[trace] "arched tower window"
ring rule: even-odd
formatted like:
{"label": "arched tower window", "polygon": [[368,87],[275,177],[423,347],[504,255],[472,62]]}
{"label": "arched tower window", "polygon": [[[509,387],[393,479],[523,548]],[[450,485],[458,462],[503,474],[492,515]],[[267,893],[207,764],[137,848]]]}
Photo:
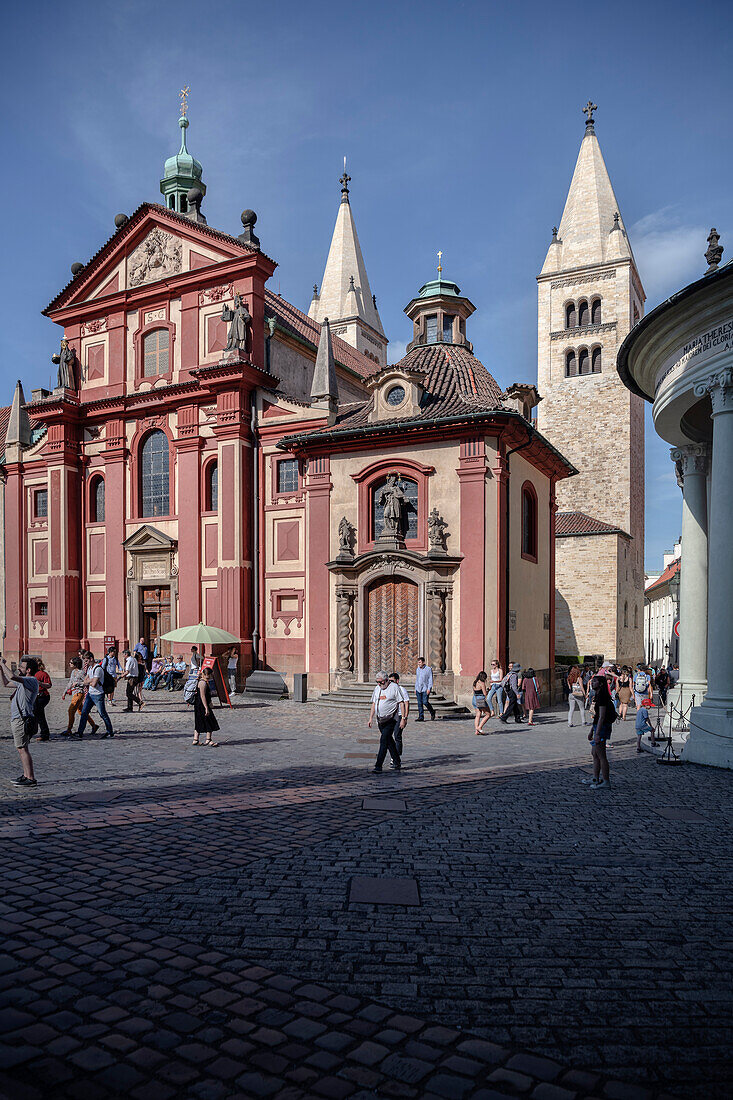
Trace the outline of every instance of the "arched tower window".
{"label": "arched tower window", "polygon": [[581,348],[578,357],[578,373],[581,375],[586,375],[590,373],[590,360],[589,353],[587,348]]}
{"label": "arched tower window", "polygon": [[143,377],[151,377],[169,373],[169,329],[156,329],[146,334],[143,343],[143,356],[144,360],[143,371]]}
{"label": "arched tower window", "polygon": [[98,476],[93,479],[90,488],[90,493],[89,497],[90,505],[90,522],[104,522],[105,518],[105,483],[103,477]]}
{"label": "arched tower window", "polygon": [[210,511],[218,511],[218,462],[215,460],[209,463],[206,472],[205,503],[205,510]]}
{"label": "arched tower window", "polygon": [[602,366],[601,361],[601,347],[596,347],[592,349],[591,368],[592,373],[601,373]]}
{"label": "arched tower window", "polygon": [[575,351],[571,350],[566,353],[565,366],[565,373],[566,377],[573,377],[577,376],[577,360]]}
{"label": "arched tower window", "polygon": [[529,482],[525,482],[522,489],[521,505],[522,509],[521,548],[522,557],[536,562],[538,545],[538,519],[537,496],[533,485]]}
{"label": "arched tower window", "polygon": [[587,300],[581,300],[578,304],[578,326],[587,326],[590,322],[590,314]]}
{"label": "arched tower window", "polygon": [[634,605],[634,628],[637,629],[638,627],[638,605]]}
{"label": "arched tower window", "polygon": [[594,298],[591,304],[591,324],[601,324],[601,298]]}
{"label": "arched tower window", "polygon": [[628,629],[628,601],[624,601],[624,627]]}
{"label": "arched tower window", "polygon": [[163,431],[157,430],[150,433],[143,442],[140,452],[140,497],[142,518],[169,515],[169,446],[167,437]]}
{"label": "arched tower window", "polygon": [[577,310],[574,302],[568,302],[565,308],[565,325],[566,329],[571,329],[577,327]]}

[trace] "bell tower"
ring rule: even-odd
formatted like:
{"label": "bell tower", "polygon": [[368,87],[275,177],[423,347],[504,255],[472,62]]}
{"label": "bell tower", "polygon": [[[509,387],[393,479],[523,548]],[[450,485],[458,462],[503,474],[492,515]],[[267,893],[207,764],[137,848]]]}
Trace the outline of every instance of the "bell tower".
{"label": "bell tower", "polygon": [[160,182],[160,189],[166,206],[173,211],[184,214],[189,214],[189,191],[194,190],[201,193],[196,197],[199,204],[206,192],[206,186],[202,180],[202,164],[188,152],[186,141],[186,133],[189,123],[187,116],[187,100],[190,89],[186,87],[180,92],[181,104],[181,113],[178,123],[181,130],[181,146],[179,152],[165,161],[164,175]]}
{"label": "bell tower", "polygon": [[[593,578],[591,544],[600,552],[602,543],[587,540],[612,537],[605,528],[617,531],[619,562],[612,569],[610,548],[606,546],[609,573],[606,608],[598,607],[595,617],[607,614],[616,618],[616,641],[593,634],[592,622],[581,628],[578,620],[568,632],[567,649],[559,636],[557,653],[601,653],[610,658],[639,661],[643,655],[644,501],[644,402],[625,387],[616,371],[616,356],[623,339],[643,315],[645,296],[626,229],[595,132],[594,105],[590,100],[584,110],[587,122],[559,227],[555,228],[538,281],[538,386],[542,399],[538,409],[538,429],[578,468],[578,475],[557,484],[557,587],[573,618],[573,594],[562,589],[575,568],[583,572],[585,585]],[[561,633],[562,610],[558,604],[558,628]],[[587,561],[579,552],[588,549]]]}

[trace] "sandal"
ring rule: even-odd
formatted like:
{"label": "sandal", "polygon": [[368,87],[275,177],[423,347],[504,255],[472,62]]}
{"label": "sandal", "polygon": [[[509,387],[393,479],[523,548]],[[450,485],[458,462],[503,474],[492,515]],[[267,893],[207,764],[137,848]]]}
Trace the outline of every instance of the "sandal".
{"label": "sandal", "polygon": [[199,739],[198,738],[194,738],[192,741],[192,745],[200,745],[201,743]]}
{"label": "sandal", "polygon": [[208,739],[204,742],[204,746],[217,747],[218,747],[219,743],[212,740],[213,739]]}

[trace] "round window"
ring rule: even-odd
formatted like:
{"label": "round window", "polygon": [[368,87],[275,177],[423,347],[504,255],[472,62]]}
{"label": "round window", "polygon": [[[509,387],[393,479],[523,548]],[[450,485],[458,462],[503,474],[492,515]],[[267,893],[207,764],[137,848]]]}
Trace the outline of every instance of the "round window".
{"label": "round window", "polygon": [[399,406],[404,400],[406,395],[404,387],[400,385],[395,385],[387,392],[386,399],[387,403],[393,406]]}

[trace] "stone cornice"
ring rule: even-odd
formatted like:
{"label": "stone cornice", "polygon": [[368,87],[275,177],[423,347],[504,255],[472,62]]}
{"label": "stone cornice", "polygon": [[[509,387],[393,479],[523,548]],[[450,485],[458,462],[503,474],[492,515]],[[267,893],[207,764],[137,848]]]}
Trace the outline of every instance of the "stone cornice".
{"label": "stone cornice", "polygon": [[615,332],[617,328],[617,322],[614,321],[605,323],[585,326],[551,332],[550,335],[551,340],[555,340],[566,339],[575,342],[586,335],[591,336],[595,334],[606,332]]}

